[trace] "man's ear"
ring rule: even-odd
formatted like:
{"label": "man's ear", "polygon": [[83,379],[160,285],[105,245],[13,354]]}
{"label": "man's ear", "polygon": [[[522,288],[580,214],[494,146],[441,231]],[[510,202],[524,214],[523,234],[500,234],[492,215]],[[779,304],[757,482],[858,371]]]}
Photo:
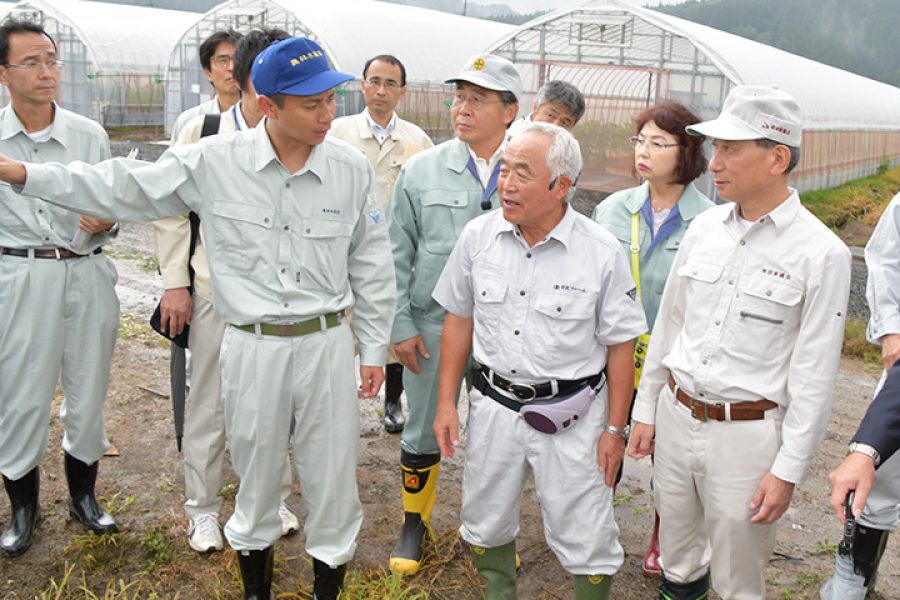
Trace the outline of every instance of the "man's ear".
{"label": "man's ear", "polygon": [[266,117],[273,118],[276,114],[277,105],[275,103],[271,98],[263,95],[257,95],[256,101],[257,101],[260,110]]}
{"label": "man's ear", "polygon": [[786,175],[789,165],[790,165],[791,155],[790,149],[784,145],[778,144],[772,148],[772,154],[771,173],[774,175]]}

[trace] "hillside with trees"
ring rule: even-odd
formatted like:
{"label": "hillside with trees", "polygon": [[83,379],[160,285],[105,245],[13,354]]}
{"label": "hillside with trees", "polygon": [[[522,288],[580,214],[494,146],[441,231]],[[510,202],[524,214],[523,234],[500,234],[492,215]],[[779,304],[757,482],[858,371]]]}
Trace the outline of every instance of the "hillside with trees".
{"label": "hillside with trees", "polygon": [[900,3],[893,0],[690,0],[682,4],[653,7],[659,11],[735,34],[896,86],[900,86]]}

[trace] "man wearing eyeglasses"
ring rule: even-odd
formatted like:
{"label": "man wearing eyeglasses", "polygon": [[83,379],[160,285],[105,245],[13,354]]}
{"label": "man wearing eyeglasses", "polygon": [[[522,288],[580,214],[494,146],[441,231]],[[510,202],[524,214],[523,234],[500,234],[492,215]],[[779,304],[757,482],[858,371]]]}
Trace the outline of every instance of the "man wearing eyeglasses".
{"label": "man wearing eyeglasses", "polygon": [[438,375],[441,331],[447,312],[430,296],[460,232],[470,220],[497,206],[497,181],[507,128],[516,116],[523,86],[518,71],[510,61],[495,55],[477,55],[470,58],[459,75],[446,81],[456,85],[451,108],[451,118],[457,137],[416,155],[400,170],[390,207],[390,230],[397,284],[397,306],[391,338],[398,358],[405,368],[404,377],[409,413],[401,443],[402,490],[404,519],[399,540],[390,559],[390,570],[403,574],[415,573],[420,567],[422,558],[421,542],[428,528],[435,501],[440,452],[432,427],[437,407]]}
{"label": "man wearing eyeglasses", "polygon": [[[366,107],[361,113],[336,119],[332,125],[331,134],[351,144],[366,154],[376,173],[379,197],[383,208],[387,210],[396,180],[401,168],[411,156],[424,149],[433,147],[433,143],[426,133],[417,126],[399,117],[394,111],[406,92],[406,68],[398,59],[391,55],[379,55],[367,60],[363,70],[362,92]],[[383,423],[387,433],[398,433],[402,431],[405,423],[400,400],[403,389],[403,366],[398,360],[394,352],[390,349],[385,374]]]}
{"label": "man wearing eyeglasses", "polygon": [[[0,448],[0,467],[11,508],[9,526],[0,538],[0,553],[12,557],[28,550],[39,515],[39,468],[46,446],[51,407],[57,382],[62,384],[64,400],[59,413],[65,432],[63,439],[65,473],[69,485],[71,514],[96,533],[114,532],[117,526],[111,516],[101,509],[93,495],[99,460],[109,447],[102,414],[117,329],[119,305],[114,288],[117,276],[114,266],[100,249],[115,233],[115,223],[92,218],[48,204],[36,195],[19,198],[6,186],[0,193]],[[110,157],[109,139],[99,124],[59,107],[54,100],[59,86],[61,65],[54,40],[37,24],[13,20],[0,27],[0,82],[7,87],[11,103],[0,110],[0,153],[37,162],[98,162]]]}
{"label": "man wearing eyeglasses", "polygon": [[238,83],[233,76],[233,57],[236,45],[242,35],[232,29],[215,31],[203,41],[199,49],[199,57],[204,74],[215,91],[215,95],[209,100],[186,110],[177,117],[173,126],[171,142],[175,144],[183,127],[198,115],[223,113],[240,99],[240,89]]}
{"label": "man wearing eyeglasses", "polygon": [[689,126],[687,133],[712,138],[714,152],[709,164],[719,196],[731,202],[711,208],[695,217],[681,242],[662,297],[634,407],[629,454],[637,459],[654,453],[654,497],[660,518],[661,598],[697,600],[709,597],[710,586],[723,598],[738,600],[766,598],[765,570],[775,542],[776,524],[788,508],[796,485],[808,476],[811,462],[826,430],[839,363],[850,284],[850,253],[841,240],[801,205],[797,191],[789,187],[789,174],[799,162],[802,133],[800,107],[792,96],[773,87],[741,85],[731,90],[717,119]]}

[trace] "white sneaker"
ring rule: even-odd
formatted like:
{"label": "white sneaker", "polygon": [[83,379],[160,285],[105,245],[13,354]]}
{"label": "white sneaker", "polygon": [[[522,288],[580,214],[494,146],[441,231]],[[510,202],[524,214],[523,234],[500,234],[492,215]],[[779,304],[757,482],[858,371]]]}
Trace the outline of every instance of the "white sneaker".
{"label": "white sneaker", "polygon": [[286,536],[295,533],[299,530],[299,522],[297,517],[283,501],[279,506],[278,513],[281,519],[282,524],[281,531],[281,536]]}
{"label": "white sneaker", "polygon": [[223,538],[219,524],[217,513],[206,513],[190,519],[189,538],[189,546],[197,552],[202,553],[221,551],[224,546]]}

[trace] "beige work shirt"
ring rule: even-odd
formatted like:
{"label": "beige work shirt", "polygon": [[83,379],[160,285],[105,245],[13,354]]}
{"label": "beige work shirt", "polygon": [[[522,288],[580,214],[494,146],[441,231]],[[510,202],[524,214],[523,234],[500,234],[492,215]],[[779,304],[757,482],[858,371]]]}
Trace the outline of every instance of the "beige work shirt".
{"label": "beige work shirt", "polygon": [[382,207],[386,209],[392,196],[394,186],[401,168],[411,156],[422,150],[433,147],[433,143],[426,133],[417,126],[395,115],[395,126],[383,144],[379,144],[373,134],[364,112],[358,114],[339,118],[333,121],[330,134],[348,143],[362,151],[367,157],[374,168],[377,180],[378,194]]}
{"label": "beige work shirt", "polygon": [[770,472],[788,482],[799,483],[806,477],[811,460],[824,434],[829,415],[839,363],[850,284],[850,253],[846,246],[802,205],[794,189],[789,198],[745,231],[738,222],[737,207],[729,202],[697,215],[683,239],[666,284],[632,416],[641,423],[655,424],[656,402],[670,372],[687,394],[708,403],[772,400],[783,408],[782,444]]}
{"label": "beige work shirt", "polygon": [[396,295],[386,222],[376,196],[374,171],[363,156],[341,141],[329,137],[313,148],[304,167],[292,174],[280,163],[262,121],[257,129],[203,138],[199,143],[171,148],[155,163],[115,158],[92,167],[82,163],[37,165],[26,162],[27,180],[22,190],[26,194],[44,196],[48,201],[96,216],[134,222],[179,215],[192,210],[199,214],[208,251],[215,307],[225,323],[241,324],[297,322],[353,307],[361,364],[373,366],[384,365]]}
{"label": "beige work shirt", "polygon": [[[0,188],[0,247],[15,248],[64,248],[80,254],[88,254],[109,241],[113,234],[103,232],[91,235],[79,231],[79,213],[46,203],[38,196],[27,197],[25,202],[14,194],[7,185]],[[76,160],[94,163],[110,158],[109,139],[103,128],[95,122],[57,106],[49,138],[42,142],[35,142],[29,138],[23,125],[10,104],[0,109],[0,153],[18,160],[67,163]]]}
{"label": "beige work shirt", "polygon": [[500,209],[478,217],[467,224],[454,248],[434,289],[433,298],[446,310],[461,317],[474,319],[473,354],[476,361],[489,367],[505,378],[528,383],[557,379],[570,380],[594,375],[605,367],[608,346],[633,340],[647,330],[643,312],[623,249],[615,237],[600,226],[568,206],[563,218],[541,242],[529,247],[516,226],[505,220]]}
{"label": "beige work shirt", "polygon": [[[193,256],[190,255],[190,224],[187,215],[153,221],[159,265],[164,290],[190,287],[189,263],[194,271],[194,293],[210,302],[213,300],[207,252],[203,239],[202,228],[198,238]],[[218,134],[228,133],[248,128],[240,112],[240,101],[237,104],[221,113]],[[191,119],[182,129],[175,144],[180,145],[195,143],[200,139],[203,125],[206,115],[200,114]]]}

